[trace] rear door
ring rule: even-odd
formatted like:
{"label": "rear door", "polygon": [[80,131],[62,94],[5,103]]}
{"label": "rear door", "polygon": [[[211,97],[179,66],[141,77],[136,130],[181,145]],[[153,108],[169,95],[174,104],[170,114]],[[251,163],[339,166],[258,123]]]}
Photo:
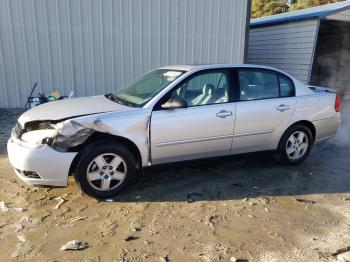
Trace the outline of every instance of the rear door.
{"label": "rear door", "polygon": [[[225,155],[230,153],[235,119],[235,103],[231,100],[232,93],[230,90],[232,73],[225,69],[205,70],[190,76],[176,87],[161,100],[155,107],[152,113],[151,124],[151,152],[153,165],[154,164],[214,156]],[[166,102],[169,98],[174,96],[178,96],[184,99],[188,106],[187,108],[169,109],[162,109],[160,105]]]}
{"label": "rear door", "polygon": [[263,150],[269,150],[271,146],[280,136],[281,131],[287,126],[295,109],[296,103],[294,84],[290,78],[278,72],[271,70],[255,68],[242,68],[236,70],[236,76],[239,87],[236,93],[237,104],[236,105],[236,119],[232,149],[232,153],[239,153]]}

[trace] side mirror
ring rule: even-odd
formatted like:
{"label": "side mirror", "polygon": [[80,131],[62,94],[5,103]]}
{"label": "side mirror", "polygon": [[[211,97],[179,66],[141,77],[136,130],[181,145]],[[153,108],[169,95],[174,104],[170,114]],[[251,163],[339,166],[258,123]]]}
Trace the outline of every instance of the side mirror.
{"label": "side mirror", "polygon": [[180,97],[173,97],[175,98],[170,98],[168,101],[161,105],[161,108],[164,109],[170,109],[183,108],[187,108],[187,104],[185,100]]}

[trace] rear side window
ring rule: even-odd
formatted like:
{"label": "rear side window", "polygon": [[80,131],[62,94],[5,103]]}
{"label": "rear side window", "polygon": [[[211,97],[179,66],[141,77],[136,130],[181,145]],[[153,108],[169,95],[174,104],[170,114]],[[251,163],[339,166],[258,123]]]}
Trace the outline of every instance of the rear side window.
{"label": "rear side window", "polygon": [[280,91],[280,96],[283,97],[289,97],[294,96],[294,85],[292,81],[292,80],[285,76],[281,75],[279,75]]}
{"label": "rear side window", "polygon": [[238,69],[238,75],[240,87],[239,98],[240,96],[240,101],[246,101],[262,99],[273,98],[279,98],[279,81],[276,73],[265,70]]}

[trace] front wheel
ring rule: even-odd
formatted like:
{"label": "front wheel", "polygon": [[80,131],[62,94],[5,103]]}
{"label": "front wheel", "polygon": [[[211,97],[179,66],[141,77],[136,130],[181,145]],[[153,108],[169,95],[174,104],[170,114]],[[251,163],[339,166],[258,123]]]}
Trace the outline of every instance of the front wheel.
{"label": "front wheel", "polygon": [[81,152],[81,156],[77,164],[74,176],[77,183],[83,192],[96,198],[107,198],[112,197],[122,191],[125,187],[131,183],[136,173],[136,162],[134,157],[127,148],[120,144],[110,141],[101,141],[89,145]]}
{"label": "front wheel", "polygon": [[284,134],[281,139],[278,149],[281,159],[284,163],[291,164],[299,164],[305,160],[308,156],[312,147],[313,143],[313,138],[310,130],[306,126],[302,125],[296,125],[289,128]]}

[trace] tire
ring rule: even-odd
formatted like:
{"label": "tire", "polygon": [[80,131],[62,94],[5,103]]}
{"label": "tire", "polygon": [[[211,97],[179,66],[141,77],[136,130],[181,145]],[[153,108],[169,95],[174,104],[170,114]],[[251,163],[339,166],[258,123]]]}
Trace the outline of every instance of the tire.
{"label": "tire", "polygon": [[75,180],[82,191],[87,194],[98,199],[103,199],[113,197],[119,193],[133,181],[136,173],[136,163],[135,158],[131,152],[123,145],[112,141],[104,140],[106,141],[99,141],[91,144],[84,148],[80,154],[80,158],[77,163],[74,174]]}
{"label": "tire", "polygon": [[313,137],[311,131],[306,126],[302,125],[294,125],[289,128],[283,135],[280,141],[278,148],[279,159],[286,164],[296,165],[302,163],[308,156],[312,147],[313,143]]}

